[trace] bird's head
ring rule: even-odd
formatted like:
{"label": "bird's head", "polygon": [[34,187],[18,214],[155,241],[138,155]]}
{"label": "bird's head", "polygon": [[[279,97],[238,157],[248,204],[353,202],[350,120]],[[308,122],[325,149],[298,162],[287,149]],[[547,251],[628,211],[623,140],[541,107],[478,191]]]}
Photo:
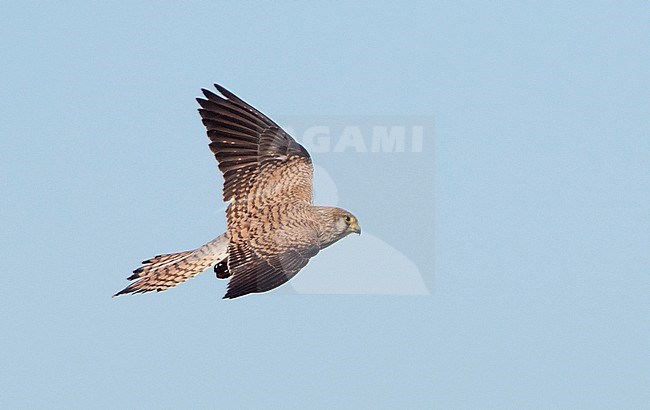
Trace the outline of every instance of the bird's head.
{"label": "bird's head", "polygon": [[321,228],[319,232],[319,237],[321,248],[327,247],[335,242],[352,233],[361,234],[361,228],[356,217],[349,212],[343,209],[332,207],[316,207],[321,219]]}
{"label": "bird's head", "polygon": [[356,217],[349,212],[339,208],[340,214],[336,220],[336,227],[338,232],[343,236],[352,233],[361,234],[361,228]]}

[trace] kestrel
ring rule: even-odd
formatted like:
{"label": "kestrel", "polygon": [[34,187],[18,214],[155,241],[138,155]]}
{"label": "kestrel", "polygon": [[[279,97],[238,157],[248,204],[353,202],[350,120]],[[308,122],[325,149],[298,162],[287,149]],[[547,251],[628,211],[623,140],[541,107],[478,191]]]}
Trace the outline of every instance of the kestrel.
{"label": "kestrel", "polygon": [[221,279],[230,278],[224,298],[234,298],[248,294],[266,292],[283,284],[294,276],[320,251],[351,233],[362,233],[358,221],[350,212],[339,208],[314,205],[312,199],[313,166],[309,153],[287,133],[270,119],[223,87],[214,84],[221,96],[203,88],[204,98],[197,98],[200,114],[210,140],[209,146],[216,158],[224,178],[223,201],[229,203],[226,212],[227,230],[215,239],[194,250],[156,256],[146,261],[127,279],[135,281],[113,296],[166,290],[193,277],[214,265],[216,276]]}

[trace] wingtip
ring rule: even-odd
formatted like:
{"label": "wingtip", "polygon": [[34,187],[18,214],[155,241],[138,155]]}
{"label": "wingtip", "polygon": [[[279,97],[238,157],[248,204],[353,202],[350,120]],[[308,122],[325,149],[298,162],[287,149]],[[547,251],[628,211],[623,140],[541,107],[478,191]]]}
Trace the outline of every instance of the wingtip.
{"label": "wingtip", "polygon": [[214,105],[222,103],[227,100],[213,93],[208,90],[206,90],[205,98],[198,97],[196,100],[200,107],[199,109],[212,110],[214,109]]}
{"label": "wingtip", "polygon": [[241,298],[239,297],[245,296],[254,292],[243,292],[240,290],[234,289],[236,290],[230,289],[228,289],[223,297],[223,299],[227,299],[231,300],[237,298]]}
{"label": "wingtip", "polygon": [[210,103],[209,100],[203,98],[198,97],[196,100],[200,107],[199,110],[201,109],[205,109]]}
{"label": "wingtip", "polygon": [[242,100],[233,93],[224,87],[219,84],[215,83],[214,86],[218,91],[220,93],[229,100],[241,101]]}

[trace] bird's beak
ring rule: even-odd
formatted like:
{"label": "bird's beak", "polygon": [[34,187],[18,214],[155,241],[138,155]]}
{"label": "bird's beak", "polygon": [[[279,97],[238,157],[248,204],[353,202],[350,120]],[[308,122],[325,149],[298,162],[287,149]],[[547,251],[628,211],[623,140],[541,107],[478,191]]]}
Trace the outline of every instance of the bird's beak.
{"label": "bird's beak", "polygon": [[360,235],[361,233],[361,228],[357,222],[354,222],[350,227],[352,231],[353,232]]}

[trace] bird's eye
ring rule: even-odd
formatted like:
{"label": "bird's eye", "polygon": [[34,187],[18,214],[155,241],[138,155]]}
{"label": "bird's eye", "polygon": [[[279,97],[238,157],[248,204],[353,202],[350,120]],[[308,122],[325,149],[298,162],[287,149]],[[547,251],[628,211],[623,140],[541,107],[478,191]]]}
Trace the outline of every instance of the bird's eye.
{"label": "bird's eye", "polygon": [[351,217],[348,215],[346,215],[345,218],[344,217],[346,223],[350,223],[351,221]]}

